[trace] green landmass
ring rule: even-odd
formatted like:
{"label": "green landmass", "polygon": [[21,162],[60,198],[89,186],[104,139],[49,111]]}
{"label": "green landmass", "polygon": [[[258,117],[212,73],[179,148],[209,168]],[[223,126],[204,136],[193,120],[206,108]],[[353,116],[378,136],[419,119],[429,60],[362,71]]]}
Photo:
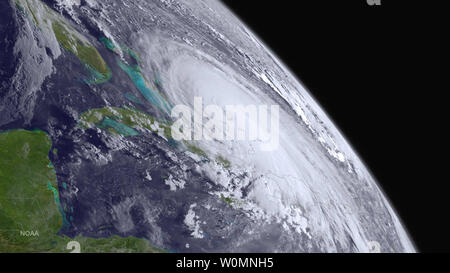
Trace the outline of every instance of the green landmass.
{"label": "green landmass", "polygon": [[216,157],[216,161],[224,167],[224,168],[229,169],[231,166],[231,162],[223,157],[219,155],[219,156]]}
{"label": "green landmass", "polygon": [[106,63],[97,50],[94,46],[88,43],[83,43],[72,30],[69,29],[70,27],[62,22],[54,21],[52,26],[55,34],[56,38],[63,48],[77,56],[81,62],[85,64],[92,75],[94,79],[88,80],[94,83],[102,83],[108,81],[111,77],[112,74]]}
{"label": "green landmass", "polygon": [[198,147],[192,144],[186,143],[185,144],[189,151],[191,151],[193,153],[205,158],[208,158],[207,153],[205,151]]}
{"label": "green landmass", "polygon": [[165,252],[152,246],[146,240],[133,237],[124,238],[116,236],[108,238],[88,238],[80,235],[75,238],[58,235],[58,231],[66,225],[70,224],[60,203],[56,174],[53,166],[48,157],[52,144],[50,139],[46,133],[41,131],[14,130],[0,133],[0,253],[9,252],[49,252],[68,253],[67,244],[71,241],[77,241],[81,247],[81,252]]}
{"label": "green landmass", "polygon": [[[163,136],[168,140],[172,139],[171,132],[171,122],[159,120],[144,112],[135,109],[127,108],[106,107],[102,108],[92,109],[81,114],[80,119],[80,123],[82,127],[87,128],[96,127],[104,129],[113,128],[109,132],[126,136],[134,135],[129,129],[133,130],[140,128],[144,128]],[[116,126],[113,125],[115,121]]]}
{"label": "green landmass", "polygon": [[[136,109],[130,108],[106,107],[102,108],[92,109],[82,113],[79,119],[80,126],[85,129],[94,127],[106,130],[111,134],[116,135],[129,136],[138,135],[136,130],[140,128],[144,128],[166,138],[170,142],[175,142],[172,137],[171,130],[172,122],[162,120],[158,120],[154,117],[146,113]],[[195,145],[186,141],[184,143],[187,149],[193,153],[209,161],[208,153]],[[220,155],[216,157],[216,162],[228,170],[231,166],[231,162]]]}
{"label": "green landmass", "polygon": [[225,197],[224,195],[221,195],[221,200],[222,200],[228,204],[228,205],[232,205],[233,201],[233,199],[229,197]]}
{"label": "green landmass", "polygon": [[[25,13],[25,6],[31,17],[37,26],[43,31],[53,32],[61,47],[73,54],[83,63],[91,75],[90,79],[84,80],[88,83],[93,84],[100,84],[109,81],[112,75],[111,71],[97,49],[85,37],[66,22],[65,18],[47,6],[46,4],[36,0],[15,0],[16,6],[20,11]],[[40,17],[36,15],[40,13]]]}

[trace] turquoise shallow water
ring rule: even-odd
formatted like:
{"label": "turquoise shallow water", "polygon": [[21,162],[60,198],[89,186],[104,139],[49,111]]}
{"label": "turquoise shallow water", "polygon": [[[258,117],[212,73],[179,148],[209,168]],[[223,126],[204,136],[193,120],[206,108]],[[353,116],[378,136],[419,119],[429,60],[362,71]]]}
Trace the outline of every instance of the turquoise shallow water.
{"label": "turquoise shallow water", "polygon": [[114,120],[107,118],[106,118],[102,121],[101,126],[102,127],[107,128],[111,128],[115,129],[118,133],[124,136],[134,136],[138,135],[138,132],[132,128],[125,125]]}
{"label": "turquoise shallow water", "polygon": [[101,42],[110,50],[113,51],[115,50],[115,46],[113,42],[109,39],[105,37],[100,37],[99,40]]}
{"label": "turquoise shallow water", "polygon": [[166,113],[170,113],[171,107],[169,103],[156,91],[148,87],[147,83],[138,66],[133,67],[124,63],[120,60],[118,60],[118,64],[121,69],[126,72],[135,85],[147,101],[153,105]]}
{"label": "turquoise shallow water", "polygon": [[133,94],[131,93],[126,93],[124,96],[129,100],[137,104],[144,104],[140,99]]}
{"label": "turquoise shallow water", "polygon": [[48,190],[52,191],[54,196],[54,200],[58,208],[58,209],[62,216],[63,220],[63,228],[69,227],[70,225],[69,221],[67,219],[66,214],[61,205],[59,197],[59,193],[58,193],[57,189],[52,186],[51,182],[48,182]]}
{"label": "turquoise shallow water", "polygon": [[[117,62],[120,68],[127,73],[127,74],[144,97],[147,101],[160,110],[170,115],[170,113],[172,106],[158,91],[153,89],[149,87],[145,77],[142,74],[139,64],[141,61],[139,55],[135,52],[129,48],[124,46],[120,46],[120,48],[134,59],[138,64],[134,66],[126,63],[118,58],[117,57]],[[111,51],[117,53],[117,49],[113,42],[109,39],[105,37],[100,37],[99,40]],[[137,98],[127,93],[125,96],[131,101],[136,103],[140,103]],[[161,84],[161,80],[159,76],[155,74],[154,82],[157,86]]]}

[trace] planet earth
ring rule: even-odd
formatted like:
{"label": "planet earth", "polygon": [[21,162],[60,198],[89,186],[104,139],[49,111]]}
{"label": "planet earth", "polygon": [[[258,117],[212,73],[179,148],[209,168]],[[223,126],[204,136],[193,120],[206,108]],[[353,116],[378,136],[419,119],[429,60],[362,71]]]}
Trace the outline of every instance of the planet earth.
{"label": "planet earth", "polygon": [[[399,217],[373,176],[343,135],[303,85],[266,45],[221,2],[213,0],[0,0],[0,211],[0,252],[267,252],[416,252],[415,247]],[[210,139],[176,140],[173,135],[174,116],[170,113],[178,104],[194,109],[195,98],[202,98],[203,105],[215,105],[222,109],[229,105],[277,105],[279,109],[279,143],[277,149],[261,150],[261,140],[230,140]],[[245,122],[251,127],[256,121],[248,117]]]}

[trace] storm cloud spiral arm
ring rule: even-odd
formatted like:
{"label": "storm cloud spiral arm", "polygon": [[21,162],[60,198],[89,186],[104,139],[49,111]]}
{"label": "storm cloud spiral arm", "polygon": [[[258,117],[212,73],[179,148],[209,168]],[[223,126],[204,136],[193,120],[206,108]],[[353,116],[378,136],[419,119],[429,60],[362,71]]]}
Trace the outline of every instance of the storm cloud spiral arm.
{"label": "storm cloud spiral arm", "polygon": [[[399,218],[372,175],[338,129],[300,82],[254,33],[220,2],[211,0],[135,0],[131,1],[63,0],[17,0],[4,2],[1,13],[7,13],[12,20],[4,42],[0,43],[4,61],[8,55],[13,60],[1,63],[0,106],[0,132],[20,129],[45,131],[51,141],[49,159],[54,167],[59,194],[60,213],[64,219],[59,231],[61,236],[95,238],[138,238],[146,240],[155,248],[180,252],[371,252],[376,244],[381,252],[415,252],[415,248]],[[260,151],[258,141],[175,141],[170,133],[172,107],[182,104],[194,108],[194,97],[201,97],[205,105],[218,105],[224,109],[228,105],[280,105],[279,148],[272,151]]]}

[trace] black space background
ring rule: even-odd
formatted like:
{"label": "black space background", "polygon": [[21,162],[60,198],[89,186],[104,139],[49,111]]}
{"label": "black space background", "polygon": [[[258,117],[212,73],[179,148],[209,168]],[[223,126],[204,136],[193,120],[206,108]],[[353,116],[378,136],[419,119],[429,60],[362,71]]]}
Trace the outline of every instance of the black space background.
{"label": "black space background", "polygon": [[437,49],[442,45],[437,39],[449,31],[440,22],[439,10],[447,10],[428,1],[415,1],[382,0],[382,5],[377,7],[367,5],[366,0],[302,1],[224,0],[226,4],[263,40],[300,79],[328,113],[372,171],[398,212],[420,252],[450,252],[449,219],[448,177],[440,176],[448,167],[448,158],[442,156],[449,136],[446,132],[448,121],[442,120],[448,116],[440,94],[448,92],[448,84],[442,85],[438,83],[439,77],[437,71],[448,72],[448,65],[440,67],[443,58]]}

